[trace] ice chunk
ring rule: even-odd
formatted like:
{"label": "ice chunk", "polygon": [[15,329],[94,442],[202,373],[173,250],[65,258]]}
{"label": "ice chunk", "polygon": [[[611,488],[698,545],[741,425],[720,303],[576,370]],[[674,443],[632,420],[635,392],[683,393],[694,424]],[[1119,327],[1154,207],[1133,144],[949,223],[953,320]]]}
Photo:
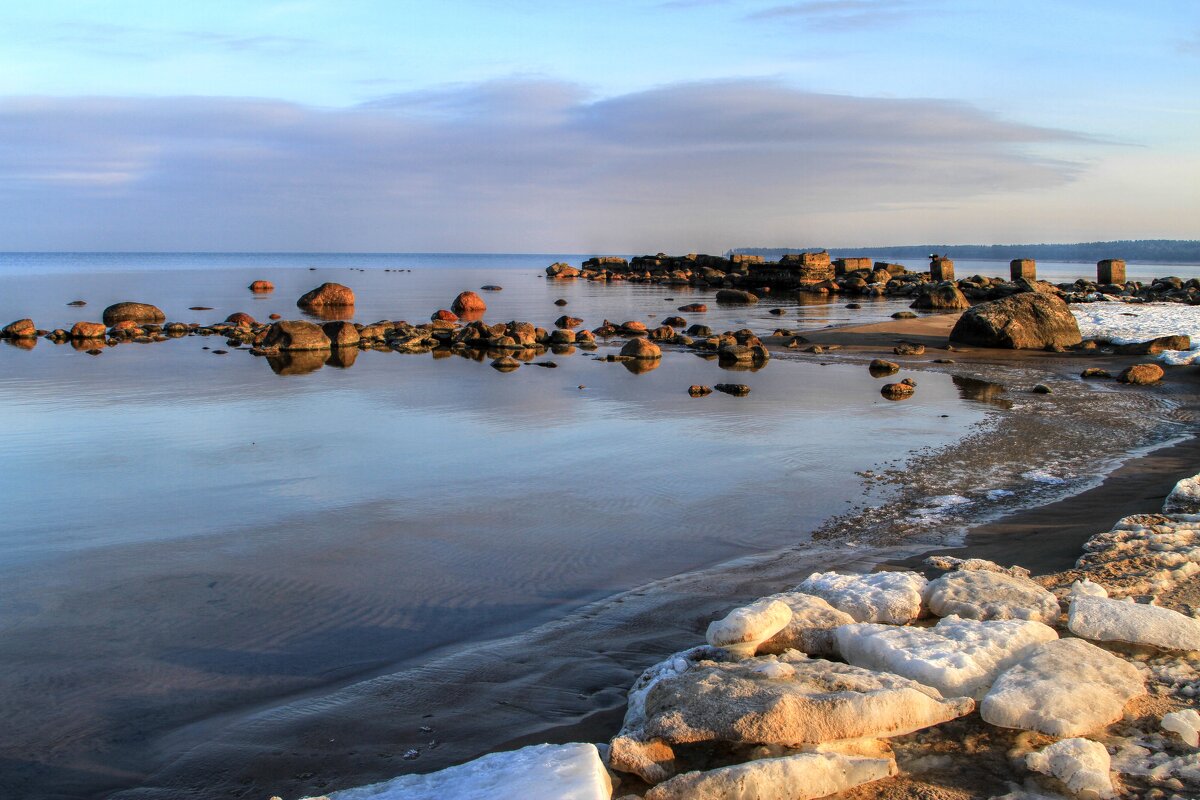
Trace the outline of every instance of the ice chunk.
{"label": "ice chunk", "polygon": [[1058,778],[1074,794],[1086,800],[1105,800],[1117,796],[1110,777],[1111,761],[1107,750],[1099,743],[1080,738],[1072,738],[1059,741],[1038,752],[1029,753],[1026,757],[1026,764],[1029,769]]}
{"label": "ice chunk", "polygon": [[[795,746],[824,741],[901,735],[964,715],[974,708],[973,700],[963,697],[945,699],[935,690],[902,677],[818,659],[810,659],[792,650],[781,656],[765,656],[732,663],[701,663],[678,675],[661,679],[652,687],[646,699],[646,732],[651,736],[676,744],[717,741]],[[762,673],[761,665],[773,661],[789,664],[795,671],[791,679],[779,679]]]}
{"label": "ice chunk", "polygon": [[1031,573],[1028,569],[1018,566],[1006,568],[996,563],[986,559],[974,558],[963,559],[951,556],[939,555],[934,555],[926,558],[924,563],[928,566],[945,571],[956,570],[969,570],[998,572],[1024,578],[1029,577]]}
{"label": "ice chunk", "polygon": [[756,800],[809,800],[823,797],[896,774],[895,762],[889,759],[869,758],[832,754],[800,754],[785,757],[764,759],[705,772],[691,772],[676,777],[651,789],[645,796],[645,800],[726,800],[730,798],[752,798]]}
{"label": "ice chunk", "polygon": [[1183,741],[1192,747],[1200,747],[1200,714],[1194,708],[1165,714],[1160,723],[1163,729],[1178,734]]}
{"label": "ice chunk", "polygon": [[857,622],[875,622],[903,625],[920,616],[922,610],[921,593],[927,582],[923,576],[910,572],[881,572],[863,575],[850,575],[828,572],[813,574],[796,587],[796,591],[812,594],[823,598],[834,607],[848,614]]}
{"label": "ice chunk", "polygon": [[1200,474],[1179,481],[1165,500],[1163,508],[1164,513],[1173,514],[1183,513],[1188,514],[1200,513]]}
{"label": "ice chunk", "polygon": [[722,647],[739,656],[752,656],[760,643],[770,638],[784,628],[791,621],[792,611],[787,604],[771,598],[763,598],[749,605],[735,609],[722,619],[711,623],[708,627],[706,637],[709,644],[715,647]]}
{"label": "ice chunk", "polygon": [[1200,516],[1180,514],[1169,516],[1158,514],[1138,514],[1124,518],[1110,531],[1094,535],[1084,545],[1084,554],[1077,562],[1077,567],[1101,576],[1111,596],[1120,596],[1160,593],[1169,590],[1179,582],[1200,572]]}
{"label": "ice chunk", "polygon": [[858,666],[895,673],[936,689],[945,696],[969,696],[980,699],[1000,673],[1022,659],[1041,643],[1059,638],[1053,629],[1039,622],[1011,620],[985,622],[948,616],[932,628],[899,627],[874,624],[856,624],[838,628],[835,633],[840,653],[847,662]]}
{"label": "ice chunk", "polygon": [[1200,621],[1166,608],[1098,597],[1076,596],[1071,601],[1068,623],[1069,629],[1079,637],[1099,641],[1111,641],[1154,646],[1165,650],[1188,651],[1200,650]]}
{"label": "ice chunk", "polygon": [[958,570],[944,575],[928,584],[924,592],[924,599],[930,610],[938,616],[958,615],[972,619],[987,620],[1023,619],[1053,624],[1059,618],[1060,607],[1054,595],[1033,581],[1003,572],[976,570]]}
{"label": "ice chunk", "polygon": [[1026,658],[1000,675],[980,704],[981,717],[988,723],[1002,727],[1039,731],[1056,737],[1069,737],[1087,734],[1120,719],[1126,702],[1144,691],[1141,675],[1133,665],[1081,639],[1059,639],[1041,644]]}
{"label": "ice chunk", "polygon": [[1066,483],[1065,479],[1056,476],[1044,470],[1039,469],[1035,469],[1024,472],[1020,476],[1034,482],[1049,485],[1058,485]]}
{"label": "ice chunk", "polygon": [[1081,580],[1077,580],[1072,583],[1067,593],[1068,597],[1072,598],[1080,596],[1108,597],[1108,593],[1104,586],[1094,582],[1087,578]]}
{"label": "ice chunk", "polygon": [[384,782],[332,793],[329,800],[446,800],[492,800],[499,797],[519,797],[523,800],[609,800],[612,793],[611,781],[594,744],[536,745],[509,752],[491,753],[468,763],[423,775],[406,775]]}
{"label": "ice chunk", "polygon": [[827,656],[836,654],[833,630],[841,625],[853,623],[854,619],[848,614],[833,607],[823,598],[800,592],[785,592],[771,597],[788,605],[791,610],[791,619],[785,627],[758,647],[758,654],[779,654],[789,649],[794,649],[812,656]]}

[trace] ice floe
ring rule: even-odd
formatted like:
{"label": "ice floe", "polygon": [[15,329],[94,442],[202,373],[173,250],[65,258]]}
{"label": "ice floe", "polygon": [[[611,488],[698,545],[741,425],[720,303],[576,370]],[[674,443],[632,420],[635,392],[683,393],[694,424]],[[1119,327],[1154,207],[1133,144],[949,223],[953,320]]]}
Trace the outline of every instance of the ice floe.
{"label": "ice floe", "polygon": [[1194,514],[1200,511],[1200,475],[1181,480],[1177,483],[1164,502],[1163,511],[1168,514]]}
{"label": "ice floe", "polygon": [[832,754],[805,753],[777,758],[769,758],[703,772],[689,772],[673,778],[651,789],[645,796],[645,800],[727,800],[731,798],[753,798],[757,800],[811,800],[833,794],[892,775],[896,770],[894,760]]}
{"label": "ice floe", "polygon": [[1085,800],[1106,800],[1117,796],[1111,777],[1111,758],[1104,746],[1096,742],[1080,738],[1072,738],[1059,741],[1039,751],[1026,755],[1026,764],[1030,770],[1053,776],[1062,782],[1070,792]]}
{"label": "ice floe", "polygon": [[1072,599],[1068,619],[1068,628],[1077,636],[1096,641],[1117,642],[1151,646],[1167,650],[1190,651],[1200,650],[1200,622],[1171,609],[1093,596],[1077,596]]}
{"label": "ice floe", "polygon": [[[1163,336],[1180,334],[1189,335],[1195,343],[1200,344],[1200,311],[1189,305],[1174,303],[1142,303],[1136,304],[1114,303],[1072,304],[1070,308],[1078,323],[1081,335],[1086,339],[1096,339],[1110,342],[1117,345],[1141,342]],[[1194,355],[1200,355],[1194,347],[1190,352]]]}
{"label": "ice floe", "polygon": [[800,592],[785,592],[770,597],[784,603],[791,609],[791,618],[786,626],[760,645],[757,652],[761,654],[781,654],[790,648],[812,656],[827,656],[837,654],[833,631],[839,626],[852,623],[854,619],[848,614],[833,607],[823,598]]}
{"label": "ice floe", "polygon": [[861,575],[850,575],[828,572],[813,574],[796,587],[796,591],[812,594],[821,597],[834,607],[848,614],[857,622],[877,622],[903,626],[922,615],[922,592],[927,582],[923,576],[909,572],[883,572]]}
{"label": "ice floe", "polygon": [[924,599],[931,612],[939,616],[955,615],[980,620],[1024,619],[1053,624],[1059,618],[1060,610],[1058,601],[1053,594],[1029,579],[997,571],[960,569],[946,574],[930,582],[924,590]]}
{"label": "ice floe", "polygon": [[739,656],[752,656],[759,644],[775,635],[789,623],[792,617],[792,609],[783,602],[769,598],[763,598],[749,605],[735,609],[722,619],[713,622],[707,627],[706,638],[709,644],[715,647],[722,647]]}

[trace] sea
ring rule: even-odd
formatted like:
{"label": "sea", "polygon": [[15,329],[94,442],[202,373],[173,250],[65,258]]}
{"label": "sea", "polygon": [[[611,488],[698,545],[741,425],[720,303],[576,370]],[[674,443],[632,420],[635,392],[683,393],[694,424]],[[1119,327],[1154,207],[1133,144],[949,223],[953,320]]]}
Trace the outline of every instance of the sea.
{"label": "sea", "polygon": [[[663,648],[701,639],[707,620],[733,602],[719,590],[786,589],[817,569],[868,565],[888,554],[953,541],[967,523],[1090,488],[1131,454],[1179,436],[1190,424],[1168,400],[1070,381],[1050,405],[1020,389],[1047,379],[1041,368],[1013,364],[984,375],[970,367],[924,364],[913,401],[888,402],[861,360],[838,354],[780,353],[760,369],[736,371],[673,346],[648,372],[605,360],[622,342],[549,353],[511,373],[496,372],[485,358],[365,350],[284,372],[219,337],[190,336],[158,343],[129,343],[92,353],[40,339],[31,348],[0,343],[0,706],[0,795],[21,798],[300,797],[453,763],[510,743],[618,712],[627,682]],[[215,323],[236,312],[302,318],[295,299],[326,280],[350,285],[357,297],[353,320],[423,322],[466,289],[485,297],[487,322],[524,320],[549,328],[559,315],[654,325],[686,303],[707,302],[708,313],[682,315],[717,330],[810,331],[885,320],[908,305],[903,300],[765,296],[756,307],[719,306],[707,288],[546,280],[550,262],[581,263],[582,254],[284,254],[0,253],[0,324],[27,317],[46,330],[98,319],[108,304],[130,300],[159,305],[171,321]],[[1129,265],[1130,277],[1200,276],[1200,267]],[[690,384],[746,383],[750,395],[689,397]],[[1090,275],[1091,265],[1043,264],[1040,277],[1063,281]],[[958,274],[1004,275],[1007,264],[959,262]],[[246,287],[259,278],[274,282],[274,293],[254,296]],[[1102,427],[1114,412],[1135,420],[1118,431]],[[1032,464],[1028,441],[1043,442]]]}

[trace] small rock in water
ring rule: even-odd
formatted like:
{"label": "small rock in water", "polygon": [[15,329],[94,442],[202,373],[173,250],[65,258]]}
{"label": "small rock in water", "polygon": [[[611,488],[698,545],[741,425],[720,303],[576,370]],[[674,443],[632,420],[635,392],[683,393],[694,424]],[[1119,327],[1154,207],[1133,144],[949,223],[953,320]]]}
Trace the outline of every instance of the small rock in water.
{"label": "small rock in water", "polygon": [[1099,368],[1091,367],[1083,370],[1080,374],[1082,378],[1112,378],[1111,374],[1106,370]]}
{"label": "small rock in water", "polygon": [[493,285],[489,284],[481,287],[481,290],[486,291],[502,291],[502,287],[497,285]]}
{"label": "small rock in water", "polygon": [[901,400],[911,397],[915,393],[915,389],[912,385],[901,382],[885,384],[880,391],[882,396],[890,400]]}
{"label": "small rock in water", "polygon": [[87,305],[86,301],[82,300],[76,300],[68,303],[67,305],[70,306],[81,307]]}
{"label": "small rock in water", "polygon": [[510,356],[503,356],[492,361],[490,365],[495,369],[502,372],[508,372],[516,370],[521,366],[521,362]]}
{"label": "small rock in water", "polygon": [[775,315],[782,315],[786,314],[786,310],[782,308],[771,308],[768,313]]}
{"label": "small rock in water", "polygon": [[925,353],[925,348],[923,345],[906,342],[902,342],[893,348],[893,352],[897,355],[921,355]]}
{"label": "small rock in water", "polygon": [[896,319],[914,319],[918,317],[916,313],[909,311],[900,311],[890,315]]}
{"label": "small rock in water", "polygon": [[882,359],[875,358],[871,361],[868,368],[873,377],[879,377],[893,374],[899,371],[900,367],[898,364]]}
{"label": "small rock in water", "polygon": [[1032,388],[1032,393],[1037,394],[1052,394],[1052,390],[1044,384],[1037,384]]}
{"label": "small rock in water", "polygon": [[565,306],[569,303],[565,299],[560,298],[554,301],[555,306]]}
{"label": "small rock in water", "polygon": [[1156,383],[1164,377],[1164,370],[1156,364],[1150,363],[1131,365],[1118,375],[1117,380],[1123,383],[1134,385],[1150,385]]}
{"label": "small rock in water", "polygon": [[845,308],[850,309],[856,310],[862,308],[861,304],[857,303],[850,303],[845,306]]}
{"label": "small rock in water", "polygon": [[228,354],[228,351],[221,349],[217,349],[219,350],[212,350],[211,353],[214,354],[219,355],[223,355]]}
{"label": "small rock in water", "polygon": [[212,307],[200,306],[193,306],[188,309],[197,311],[204,310],[212,310]]}
{"label": "small rock in water", "polygon": [[713,388],[717,391],[739,397],[748,395],[751,390],[749,386],[742,384],[716,384]]}
{"label": "small rock in water", "polygon": [[689,395],[693,397],[701,397],[706,396],[712,393],[712,389],[710,387],[701,385],[691,385],[688,390]]}

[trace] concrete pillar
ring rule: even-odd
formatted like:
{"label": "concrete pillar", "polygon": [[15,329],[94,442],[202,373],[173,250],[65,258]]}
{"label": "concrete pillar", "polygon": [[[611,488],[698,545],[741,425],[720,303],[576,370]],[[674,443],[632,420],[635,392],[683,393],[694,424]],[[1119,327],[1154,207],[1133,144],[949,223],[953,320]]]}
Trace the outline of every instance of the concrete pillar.
{"label": "concrete pillar", "polygon": [[1032,282],[1036,280],[1036,261],[1032,259],[1015,259],[1010,262],[1010,277],[1013,282],[1020,278],[1024,278]]}
{"label": "concrete pillar", "polygon": [[1123,284],[1126,280],[1126,264],[1124,260],[1118,259],[1107,259],[1097,262],[1097,282],[1100,284]]}
{"label": "concrete pillar", "polygon": [[952,260],[940,257],[931,258],[930,270],[931,280],[935,282],[951,281],[955,280],[954,263]]}

